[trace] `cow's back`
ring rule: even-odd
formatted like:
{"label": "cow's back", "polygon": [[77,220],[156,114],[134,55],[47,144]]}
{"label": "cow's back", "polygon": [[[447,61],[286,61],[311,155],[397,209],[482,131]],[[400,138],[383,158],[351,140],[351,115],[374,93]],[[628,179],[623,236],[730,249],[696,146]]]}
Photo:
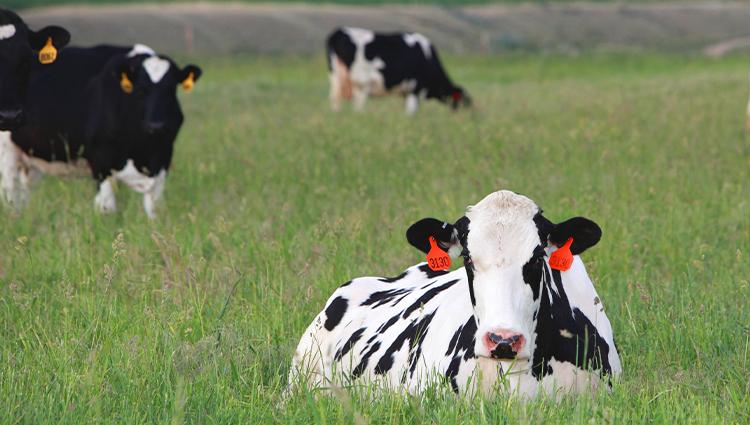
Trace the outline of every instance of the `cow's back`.
{"label": "cow's back", "polygon": [[77,158],[83,149],[87,136],[96,125],[95,121],[98,114],[102,112],[94,99],[101,90],[103,71],[107,64],[117,56],[127,54],[132,48],[106,45],[89,48],[72,47],[66,49],[55,63],[47,66],[34,64],[26,102],[27,124],[12,133],[12,140],[23,150],[47,161]]}

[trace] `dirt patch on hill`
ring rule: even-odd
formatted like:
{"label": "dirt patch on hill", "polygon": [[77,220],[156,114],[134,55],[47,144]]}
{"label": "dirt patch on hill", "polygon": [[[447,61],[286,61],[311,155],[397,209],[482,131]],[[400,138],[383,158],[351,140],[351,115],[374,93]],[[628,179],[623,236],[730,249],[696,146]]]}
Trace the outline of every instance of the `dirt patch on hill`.
{"label": "dirt patch on hill", "polygon": [[234,53],[320,53],[325,37],[334,27],[345,25],[360,26],[384,31],[399,30],[419,31],[430,37],[443,50],[455,53],[490,53],[506,51],[550,51],[561,52],[642,50],[700,52],[716,55],[750,47],[745,41],[750,38],[750,3],[662,4],[627,5],[619,4],[493,5],[460,7],[416,6],[333,6],[192,3],[182,4],[54,7],[23,11],[23,16],[35,27],[49,23],[63,24],[70,29],[77,45],[108,43],[128,44],[139,42],[148,44],[160,51],[175,53],[224,55]]}

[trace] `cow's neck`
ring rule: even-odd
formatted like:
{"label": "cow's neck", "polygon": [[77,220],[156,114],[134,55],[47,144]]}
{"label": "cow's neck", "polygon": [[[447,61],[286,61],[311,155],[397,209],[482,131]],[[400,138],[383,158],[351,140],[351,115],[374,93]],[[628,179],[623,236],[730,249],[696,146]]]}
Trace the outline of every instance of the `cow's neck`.
{"label": "cow's neck", "polygon": [[609,373],[609,365],[607,360],[608,346],[596,332],[596,328],[575,306],[571,306],[562,283],[562,277],[559,271],[550,269],[545,263],[544,269],[540,305],[537,316],[535,343],[531,373],[538,379],[553,373],[550,361],[567,362],[580,368],[598,370],[604,373]]}

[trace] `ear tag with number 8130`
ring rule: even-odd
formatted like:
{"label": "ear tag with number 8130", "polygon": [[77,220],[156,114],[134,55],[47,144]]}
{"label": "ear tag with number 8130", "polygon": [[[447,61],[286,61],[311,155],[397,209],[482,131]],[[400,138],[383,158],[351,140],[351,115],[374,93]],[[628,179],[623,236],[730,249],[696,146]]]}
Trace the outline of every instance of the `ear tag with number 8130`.
{"label": "ear tag with number 8130", "polygon": [[557,270],[562,271],[567,271],[571,267],[573,260],[573,256],[570,247],[573,241],[572,237],[566,241],[564,245],[560,247],[554,252],[550,255],[549,260],[550,267]]}
{"label": "ear tag with number 8130", "polygon": [[449,255],[442,249],[438,246],[436,240],[431,236],[429,237],[430,249],[426,257],[428,266],[431,270],[436,271],[448,270],[451,265],[451,259]]}

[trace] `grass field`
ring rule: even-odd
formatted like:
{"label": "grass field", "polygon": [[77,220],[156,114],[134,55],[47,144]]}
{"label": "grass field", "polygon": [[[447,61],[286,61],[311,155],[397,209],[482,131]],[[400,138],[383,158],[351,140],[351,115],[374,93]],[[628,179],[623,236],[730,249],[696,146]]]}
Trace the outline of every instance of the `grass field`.
{"label": "grass field", "polygon": [[[521,57],[446,57],[446,68],[474,95],[475,111],[454,114],[440,104],[426,104],[415,118],[405,118],[400,100],[386,99],[368,104],[368,114],[329,113],[324,60],[291,57],[234,59],[203,63],[205,75],[191,95],[180,95],[188,119],[179,140],[159,219],[149,223],[140,207],[140,198],[122,186],[117,190],[121,212],[107,217],[93,213],[93,181],[44,179],[21,216],[3,212],[0,239],[0,423],[426,423],[749,423],[750,415],[750,144],[744,130],[748,58],[736,57],[721,61],[664,56]],[[518,191],[537,201],[553,221],[584,214],[603,226],[604,239],[584,256],[613,325],[626,372],[610,394],[522,403],[497,396],[465,401],[439,388],[419,398],[393,394],[373,397],[363,388],[337,392],[335,398],[307,392],[278,407],[291,356],[303,329],[318,312],[333,289],[353,276],[395,275],[421,259],[402,236],[409,225],[423,216],[458,219],[465,206],[502,187]]]}

